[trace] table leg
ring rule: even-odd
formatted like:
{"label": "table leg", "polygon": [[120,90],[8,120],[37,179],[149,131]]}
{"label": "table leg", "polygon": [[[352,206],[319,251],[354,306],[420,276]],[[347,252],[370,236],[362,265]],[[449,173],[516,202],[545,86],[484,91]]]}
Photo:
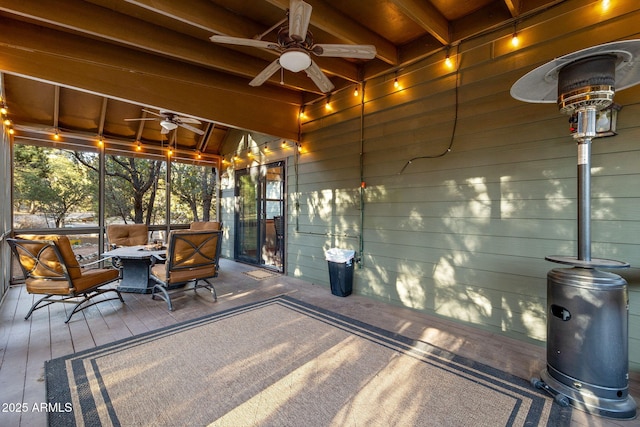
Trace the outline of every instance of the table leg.
{"label": "table leg", "polygon": [[151,264],[150,259],[121,259],[122,265],[122,278],[118,287],[121,292],[150,293],[153,287],[153,283],[150,279],[149,269]]}

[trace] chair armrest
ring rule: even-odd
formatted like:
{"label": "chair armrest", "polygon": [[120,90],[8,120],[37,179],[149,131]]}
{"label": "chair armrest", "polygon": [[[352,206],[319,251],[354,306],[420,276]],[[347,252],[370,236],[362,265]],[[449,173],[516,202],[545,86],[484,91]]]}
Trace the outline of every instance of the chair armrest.
{"label": "chair armrest", "polygon": [[105,257],[92,262],[86,263],[81,265],[80,268],[85,269],[85,268],[89,268],[89,269],[96,265],[100,264],[104,262],[112,260],[114,257],[112,256],[108,256],[110,257]]}
{"label": "chair armrest", "polygon": [[156,263],[161,264],[162,264],[166,263],[166,254],[153,254],[151,257],[151,266],[155,265]]}

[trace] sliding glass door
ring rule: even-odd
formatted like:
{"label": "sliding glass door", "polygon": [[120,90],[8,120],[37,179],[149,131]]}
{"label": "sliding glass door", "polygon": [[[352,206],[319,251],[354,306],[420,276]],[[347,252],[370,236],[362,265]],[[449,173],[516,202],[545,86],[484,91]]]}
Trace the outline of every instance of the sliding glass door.
{"label": "sliding glass door", "polygon": [[285,250],[284,225],[285,176],[284,161],[273,163],[236,171],[236,194],[238,202],[236,212],[236,237],[235,258],[240,261],[267,267],[283,272]]}

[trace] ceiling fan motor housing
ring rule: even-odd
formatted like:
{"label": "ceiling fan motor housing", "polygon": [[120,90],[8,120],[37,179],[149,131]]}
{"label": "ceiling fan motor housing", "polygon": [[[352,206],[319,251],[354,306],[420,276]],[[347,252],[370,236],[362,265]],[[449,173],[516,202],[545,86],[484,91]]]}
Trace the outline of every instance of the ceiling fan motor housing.
{"label": "ceiling fan motor housing", "polygon": [[597,110],[603,109],[612,104],[615,91],[615,80],[616,56],[606,54],[580,59],[566,65],[558,73],[558,94],[557,103],[561,112],[571,115],[578,109],[589,107],[593,107]]}

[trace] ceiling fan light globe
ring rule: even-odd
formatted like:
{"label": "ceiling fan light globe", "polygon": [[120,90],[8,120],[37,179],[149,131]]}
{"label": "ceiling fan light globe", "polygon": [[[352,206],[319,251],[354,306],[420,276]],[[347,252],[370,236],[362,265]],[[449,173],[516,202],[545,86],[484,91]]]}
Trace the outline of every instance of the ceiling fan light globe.
{"label": "ceiling fan light globe", "polygon": [[162,120],[160,123],[161,126],[168,131],[176,129],[178,126],[178,125],[168,120]]}
{"label": "ceiling fan light globe", "polygon": [[311,64],[311,59],[307,53],[303,51],[295,50],[291,50],[283,53],[280,57],[279,61],[281,66],[287,70],[294,72],[298,72],[307,69]]}

